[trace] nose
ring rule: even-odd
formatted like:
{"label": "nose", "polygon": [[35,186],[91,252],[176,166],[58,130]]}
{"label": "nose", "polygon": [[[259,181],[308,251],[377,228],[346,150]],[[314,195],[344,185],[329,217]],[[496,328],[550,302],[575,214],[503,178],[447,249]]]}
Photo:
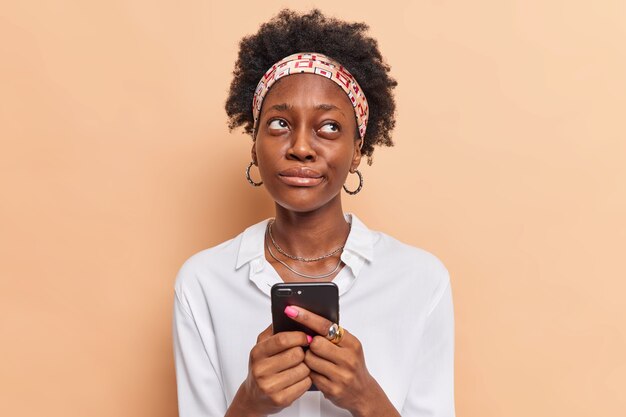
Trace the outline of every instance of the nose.
{"label": "nose", "polygon": [[315,151],[311,145],[313,139],[307,129],[300,128],[294,131],[292,135],[292,142],[290,147],[288,150],[287,158],[304,162],[309,161],[315,161],[317,156]]}

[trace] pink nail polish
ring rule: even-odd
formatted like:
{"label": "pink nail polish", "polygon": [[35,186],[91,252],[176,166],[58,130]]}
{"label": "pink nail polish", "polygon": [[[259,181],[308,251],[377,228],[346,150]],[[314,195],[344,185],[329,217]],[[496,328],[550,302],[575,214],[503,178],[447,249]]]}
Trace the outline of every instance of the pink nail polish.
{"label": "pink nail polish", "polygon": [[291,318],[294,318],[298,316],[298,310],[290,306],[287,306],[284,311],[287,316]]}
{"label": "pink nail polish", "polygon": [[306,335],[307,338],[307,342],[310,344],[311,343],[313,338],[309,335]]}

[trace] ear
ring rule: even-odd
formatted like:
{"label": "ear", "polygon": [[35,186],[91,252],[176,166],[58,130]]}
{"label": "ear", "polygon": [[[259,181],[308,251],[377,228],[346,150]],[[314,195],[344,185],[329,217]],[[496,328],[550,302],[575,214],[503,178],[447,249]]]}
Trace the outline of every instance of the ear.
{"label": "ear", "polygon": [[358,138],[360,139],[355,140],[354,143],[354,149],[350,170],[351,174],[352,172],[353,174],[358,167],[360,163],[362,155],[360,145],[363,139]]}
{"label": "ear", "polygon": [[251,159],[255,166],[258,166],[256,150],[256,142],[255,140],[251,149]]}

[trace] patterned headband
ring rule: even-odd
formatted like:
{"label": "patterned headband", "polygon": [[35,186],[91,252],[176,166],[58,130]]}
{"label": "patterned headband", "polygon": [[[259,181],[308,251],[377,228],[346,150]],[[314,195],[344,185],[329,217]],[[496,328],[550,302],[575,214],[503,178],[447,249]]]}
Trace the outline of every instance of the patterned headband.
{"label": "patterned headband", "polygon": [[254,131],[256,131],[259,120],[262,103],[269,90],[276,81],[285,76],[302,73],[316,74],[327,78],[333,81],[346,93],[354,108],[361,142],[360,146],[362,149],[369,115],[369,109],[366,97],[354,77],[342,66],[337,62],[322,54],[316,53],[297,53],[286,57],[276,63],[266,72],[257,85],[254,95],[252,108],[254,120]]}

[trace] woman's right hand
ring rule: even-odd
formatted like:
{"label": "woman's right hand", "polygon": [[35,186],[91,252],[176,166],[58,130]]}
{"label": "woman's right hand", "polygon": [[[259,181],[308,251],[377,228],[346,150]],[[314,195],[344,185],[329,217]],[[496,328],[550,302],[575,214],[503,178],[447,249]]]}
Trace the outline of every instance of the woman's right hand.
{"label": "woman's right hand", "polygon": [[239,389],[226,415],[228,417],[241,416],[263,416],[274,414],[287,407],[306,392],[313,382],[309,376],[310,370],[304,363],[305,354],[301,346],[308,346],[311,337],[302,332],[282,332],[274,335],[271,325],[258,336],[256,345],[252,348],[249,358],[249,369],[248,376]]}

